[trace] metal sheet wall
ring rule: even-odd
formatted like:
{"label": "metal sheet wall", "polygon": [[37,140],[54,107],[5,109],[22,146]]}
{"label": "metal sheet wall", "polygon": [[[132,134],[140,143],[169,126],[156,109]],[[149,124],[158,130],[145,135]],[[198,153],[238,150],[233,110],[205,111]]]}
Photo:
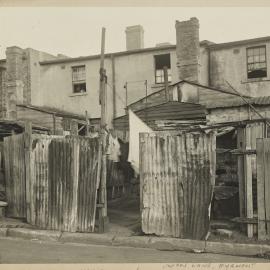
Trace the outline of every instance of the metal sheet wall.
{"label": "metal sheet wall", "polygon": [[142,229],[145,233],[184,238],[201,239],[205,237],[209,229],[210,212],[210,208],[215,180],[215,151],[216,143],[214,133],[184,133],[177,136],[166,133],[159,134],[153,133],[146,133],[140,134],[140,170],[141,194]]}
{"label": "metal sheet wall", "polygon": [[50,136],[39,135],[32,137],[30,156],[30,168],[31,176],[29,180],[27,193],[28,193],[27,203],[29,207],[29,215],[27,215],[27,221],[31,224],[43,229],[51,229],[65,231],[94,232],[97,189],[98,148],[99,144],[98,139],[94,139],[79,137],[64,137],[54,138]]}
{"label": "metal sheet wall", "polygon": [[8,217],[22,218],[26,218],[26,204],[25,181],[24,144],[24,134],[18,134],[20,135],[5,137],[4,140],[4,152],[5,172],[6,194],[8,205],[6,213]]}

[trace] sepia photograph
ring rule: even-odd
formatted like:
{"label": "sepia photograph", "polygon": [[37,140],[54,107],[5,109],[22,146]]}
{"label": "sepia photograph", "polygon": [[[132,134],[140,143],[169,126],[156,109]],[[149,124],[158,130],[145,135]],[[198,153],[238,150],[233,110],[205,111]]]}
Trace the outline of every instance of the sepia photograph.
{"label": "sepia photograph", "polygon": [[[21,5],[0,0],[0,265],[19,264],[75,264],[108,264],[129,264],[137,269],[146,269],[146,264],[163,264],[162,269],[187,269],[190,264],[194,264],[193,269],[210,268],[212,264],[220,264],[214,269],[227,270],[234,268],[251,269],[258,263],[263,265],[260,269],[269,269],[270,255],[270,15],[270,6],[225,6],[181,5],[166,5],[165,0],[151,5],[106,4],[84,5],[51,3],[40,5]],[[102,268],[76,268],[86,270]]]}

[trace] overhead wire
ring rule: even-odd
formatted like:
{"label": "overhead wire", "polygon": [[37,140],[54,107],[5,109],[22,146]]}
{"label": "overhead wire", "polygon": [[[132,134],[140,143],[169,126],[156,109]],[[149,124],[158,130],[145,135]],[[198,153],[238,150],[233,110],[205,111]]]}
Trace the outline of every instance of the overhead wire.
{"label": "overhead wire", "polygon": [[268,126],[269,128],[270,126],[270,122],[264,117],[260,113],[249,101],[244,98],[242,94],[238,91],[226,80],[225,80],[226,82],[233,91],[248,105],[261,119],[265,120],[265,122]]}

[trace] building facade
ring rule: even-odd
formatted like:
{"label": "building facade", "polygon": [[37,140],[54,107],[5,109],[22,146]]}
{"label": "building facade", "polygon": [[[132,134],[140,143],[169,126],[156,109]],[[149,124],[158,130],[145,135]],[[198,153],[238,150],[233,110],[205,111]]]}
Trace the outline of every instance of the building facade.
{"label": "building facade", "polygon": [[[218,44],[212,42],[199,40],[199,21],[195,17],[187,21],[176,21],[175,27],[176,31],[176,45],[166,44],[160,44],[152,48],[144,48],[144,34],[142,26],[126,27],[126,51],[108,54],[105,55],[105,66],[107,78],[107,112],[109,124],[115,118],[125,114],[125,108],[130,104],[150,94],[157,92],[164,87],[164,76],[163,67],[166,66],[168,70],[168,82],[172,85],[179,81],[184,80],[208,87],[212,87],[233,93],[229,83],[242,94],[248,97],[268,96],[270,89],[270,72],[268,68],[270,64],[270,37],[252,39],[248,40]],[[6,51],[6,59],[0,60],[0,102],[1,118],[6,119],[17,119],[17,105],[22,104],[49,108],[80,115],[85,115],[86,110],[90,118],[100,118],[99,91],[99,77],[100,55],[72,58],[61,55],[55,56],[29,48],[9,47]],[[174,100],[197,103],[205,92],[196,90],[196,85],[186,91],[184,100],[179,95],[174,96]],[[205,99],[211,99],[208,92]]]}

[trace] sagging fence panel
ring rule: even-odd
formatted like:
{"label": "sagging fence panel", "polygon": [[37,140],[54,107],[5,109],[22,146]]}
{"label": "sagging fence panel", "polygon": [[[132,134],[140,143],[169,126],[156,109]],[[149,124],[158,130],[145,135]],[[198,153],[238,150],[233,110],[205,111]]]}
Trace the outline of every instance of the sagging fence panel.
{"label": "sagging fence panel", "polygon": [[5,171],[6,193],[7,200],[8,204],[6,216],[10,217],[21,218],[26,218],[26,200],[25,183],[26,185],[25,176],[25,172],[24,149],[24,134],[20,134],[15,136],[15,135],[4,138],[4,151]]}
{"label": "sagging fence panel", "polygon": [[257,139],[257,143],[256,147],[257,153],[257,195],[258,217],[258,240],[270,240],[270,174],[269,170],[270,164],[270,138],[264,138],[262,139]]}
{"label": "sagging fence panel", "polygon": [[43,229],[50,229],[75,232],[94,232],[96,207],[97,187],[98,151],[99,145],[98,139],[94,139],[79,137],[65,137],[37,136],[32,135],[32,139],[30,155],[30,176],[27,193],[29,194],[27,201],[28,210],[27,221],[31,224]]}
{"label": "sagging fence panel", "polygon": [[209,229],[210,215],[210,208],[215,181],[215,151],[216,143],[214,133],[183,133],[178,135],[149,133],[140,134],[140,170],[141,194],[142,229],[145,233],[184,238],[201,239],[205,237]]}

